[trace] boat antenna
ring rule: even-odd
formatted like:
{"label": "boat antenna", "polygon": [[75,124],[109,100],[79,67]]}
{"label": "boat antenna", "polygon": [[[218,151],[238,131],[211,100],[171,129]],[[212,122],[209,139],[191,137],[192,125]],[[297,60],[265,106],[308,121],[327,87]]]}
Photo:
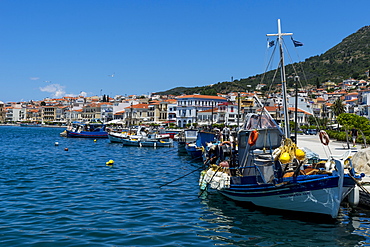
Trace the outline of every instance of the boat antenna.
{"label": "boat antenna", "polygon": [[278,33],[276,34],[267,34],[267,36],[277,36],[278,42],[279,42],[280,58],[281,79],[282,86],[283,100],[284,121],[284,129],[285,137],[288,138],[290,137],[289,122],[288,110],[287,97],[287,90],[286,79],[284,61],[283,45],[283,41],[282,36],[291,36],[294,34],[292,33],[283,33],[281,32],[281,28],[280,19],[278,19]]}

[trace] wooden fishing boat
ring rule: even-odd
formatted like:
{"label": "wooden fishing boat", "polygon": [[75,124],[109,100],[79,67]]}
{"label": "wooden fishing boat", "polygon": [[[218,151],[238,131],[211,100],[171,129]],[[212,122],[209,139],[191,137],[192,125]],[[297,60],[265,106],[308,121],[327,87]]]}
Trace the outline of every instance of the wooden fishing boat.
{"label": "wooden fishing boat", "polygon": [[[303,148],[299,148],[290,138],[289,121],[287,107],[287,93],[284,67],[283,36],[292,34],[281,32],[279,19],[278,24],[277,42],[279,46],[283,98],[284,124],[283,131],[265,109],[263,104],[256,98],[255,103],[260,110],[258,114],[248,114],[244,125],[238,134],[238,156],[232,150],[236,148],[232,146],[228,149],[220,145],[211,146],[207,153],[207,162],[211,163],[207,169],[201,172],[199,183],[202,195],[206,189],[211,189],[218,191],[225,196],[236,201],[253,204],[260,207],[307,214],[323,215],[332,218],[337,218],[341,202],[348,196],[352,204],[356,205],[358,201],[358,189],[355,181],[361,178],[356,175],[351,163],[350,153],[346,152],[340,156],[331,156],[326,160],[321,160],[315,163],[310,163]],[[325,132],[320,136],[324,145],[329,145],[326,141]]]}
{"label": "wooden fishing boat", "polygon": [[185,145],[185,149],[188,154],[193,158],[197,158],[201,159],[202,157],[203,152],[206,146],[210,143],[217,141],[217,139],[216,134],[212,132],[200,131],[197,133],[197,137],[195,141],[195,142],[186,143]]}
{"label": "wooden fishing boat", "polygon": [[71,129],[66,129],[67,135],[67,137],[91,138],[108,138],[108,132],[105,130],[106,126],[105,124],[97,123],[73,123]]}

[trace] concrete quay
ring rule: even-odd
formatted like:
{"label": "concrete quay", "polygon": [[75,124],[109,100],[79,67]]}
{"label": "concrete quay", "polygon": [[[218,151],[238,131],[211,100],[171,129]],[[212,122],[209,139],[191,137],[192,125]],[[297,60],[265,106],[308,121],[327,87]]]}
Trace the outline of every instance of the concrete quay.
{"label": "concrete quay", "polygon": [[323,159],[327,159],[330,155],[334,155],[336,156],[341,155],[347,151],[351,150],[351,156],[352,156],[361,148],[361,144],[357,144],[356,147],[352,147],[352,143],[351,142],[349,146],[350,148],[349,150],[346,142],[342,142],[331,139],[328,145],[328,146],[323,145],[320,140],[318,133],[317,135],[298,135],[297,138],[297,146],[301,148],[307,148],[313,152],[319,155],[319,158]]}
{"label": "concrete quay", "polygon": [[[362,148],[362,144],[357,144],[356,147],[352,147],[352,143],[349,144],[350,150],[346,142],[342,142],[331,139],[328,146],[325,146],[322,144],[318,135],[298,135],[297,138],[298,139],[297,143],[298,147],[303,148],[307,148],[313,152],[319,155],[319,158],[323,159],[327,159],[331,155],[340,156],[349,151],[351,152],[349,156],[353,156],[356,152]],[[361,187],[359,190],[360,195],[359,200],[359,207],[364,208],[370,208],[370,174],[365,174],[360,183]]]}

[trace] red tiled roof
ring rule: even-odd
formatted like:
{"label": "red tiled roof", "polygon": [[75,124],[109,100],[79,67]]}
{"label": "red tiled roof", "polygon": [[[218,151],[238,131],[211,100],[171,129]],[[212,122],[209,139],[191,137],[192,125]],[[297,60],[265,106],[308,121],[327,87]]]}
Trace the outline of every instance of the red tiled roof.
{"label": "red tiled roof", "polygon": [[[308,115],[312,115],[312,113],[310,113],[301,109],[298,108],[297,111],[298,112],[304,113]],[[295,107],[289,107],[288,110],[293,111],[295,111]]]}
{"label": "red tiled roof", "polygon": [[184,96],[180,96],[176,98],[179,99],[192,98],[205,99],[213,99],[226,100],[226,98],[218,96],[202,95],[182,95]]}
{"label": "red tiled roof", "polygon": [[200,111],[198,112],[213,112],[211,111],[215,112],[219,109],[216,107],[217,108],[213,108],[213,110],[211,109]]}
{"label": "red tiled roof", "polygon": [[138,109],[147,109],[149,105],[147,104],[135,104],[137,105],[134,105],[124,108],[127,109],[133,108]]}

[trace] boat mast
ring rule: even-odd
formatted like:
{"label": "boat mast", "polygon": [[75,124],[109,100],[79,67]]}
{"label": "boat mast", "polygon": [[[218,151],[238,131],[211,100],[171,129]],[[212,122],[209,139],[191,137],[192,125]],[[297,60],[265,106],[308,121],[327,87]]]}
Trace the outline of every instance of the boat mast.
{"label": "boat mast", "polygon": [[294,34],[292,33],[282,33],[281,30],[280,19],[278,19],[278,33],[276,34],[267,34],[267,36],[277,36],[278,38],[280,54],[280,59],[281,79],[282,86],[283,100],[284,121],[284,129],[285,137],[290,139],[289,121],[287,95],[287,90],[286,79],[284,62],[283,43],[282,36],[290,36]]}

